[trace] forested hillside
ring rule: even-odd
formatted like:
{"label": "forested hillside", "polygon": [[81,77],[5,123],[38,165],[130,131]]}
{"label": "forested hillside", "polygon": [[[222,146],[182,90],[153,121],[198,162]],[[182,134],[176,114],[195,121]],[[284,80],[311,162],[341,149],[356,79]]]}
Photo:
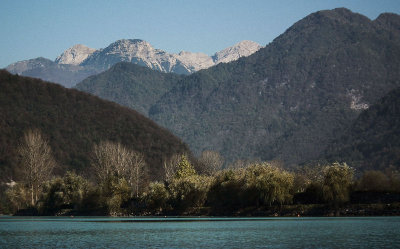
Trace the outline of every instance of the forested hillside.
{"label": "forested hillside", "polygon": [[90,93],[105,99],[110,100],[138,111],[147,116],[150,108],[159,98],[173,87],[183,76],[171,73],[164,73],[150,69],[146,67],[127,62],[123,62],[115,65],[107,71],[90,77],[80,83],[75,87],[79,90]]}
{"label": "forested hillside", "polygon": [[327,146],[347,129],[361,112],[377,101],[391,90],[400,86],[400,47],[399,16],[394,14],[382,14],[374,21],[343,8],[313,13],[296,23],[271,43],[254,54],[231,63],[218,65],[191,75],[182,80],[150,109],[149,116],[158,123],[168,128],[190,145],[197,154],[206,149],[219,150],[229,161],[241,158],[258,158],[262,160],[280,159],[289,164],[303,163],[323,156]]}
{"label": "forested hillside", "polygon": [[102,100],[97,97],[71,89],[67,89],[58,85],[31,78],[13,75],[2,69],[0,73],[0,163],[1,177],[11,179],[18,162],[16,149],[21,143],[25,132],[30,129],[39,130],[49,143],[55,158],[59,166],[55,171],[61,173],[67,170],[74,170],[81,174],[90,175],[91,171],[89,163],[94,145],[104,141],[118,142],[130,149],[144,154],[147,165],[148,172],[151,178],[157,179],[162,173],[162,160],[178,153],[189,153],[187,146],[179,139],[147,118],[133,110],[108,101]]}
{"label": "forested hillside", "polygon": [[367,110],[361,113],[357,119],[341,138],[336,141],[329,146],[327,153],[330,160],[346,161],[357,168],[368,169],[374,168],[384,170],[386,167],[393,166],[399,167],[400,163],[400,88],[396,88]]}

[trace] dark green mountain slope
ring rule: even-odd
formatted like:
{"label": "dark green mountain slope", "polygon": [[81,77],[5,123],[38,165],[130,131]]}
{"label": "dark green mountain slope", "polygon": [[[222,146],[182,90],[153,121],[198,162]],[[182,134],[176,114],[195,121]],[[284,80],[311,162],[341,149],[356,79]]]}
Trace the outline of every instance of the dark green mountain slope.
{"label": "dark green mountain slope", "polygon": [[393,89],[400,85],[400,44],[398,24],[399,15],[384,14],[374,21],[344,8],[313,13],[295,24],[270,44],[253,55],[228,64],[221,64],[186,77],[175,87],[161,98],[150,110],[149,114],[152,119],[171,130],[189,144],[194,151],[198,153],[205,149],[219,150],[229,160],[240,158],[280,159],[290,164],[295,164],[318,158],[322,155],[329,143],[342,135],[343,131],[354,121],[363,110]]}
{"label": "dark green mountain slope", "polygon": [[328,159],[332,160],[349,162],[354,166],[358,168],[369,169],[367,168],[383,169],[389,166],[394,166],[399,169],[400,167],[400,88],[397,88],[388,94],[362,113],[342,137],[330,145],[327,151]]}
{"label": "dark green mountain slope", "polygon": [[123,62],[115,65],[108,70],[100,74],[87,78],[76,86],[77,89],[86,92],[90,93],[105,99],[113,101],[138,111],[145,115],[147,115],[150,108],[161,96],[171,89],[176,82],[183,78],[183,76],[170,73],[164,73],[131,63]]}
{"label": "dark green mountain slope", "polygon": [[64,171],[68,169],[73,169],[90,175],[89,158],[94,144],[104,140],[118,141],[134,150],[144,153],[152,177],[156,179],[161,173],[162,159],[176,153],[183,152],[188,152],[187,146],[169,132],[135,111],[108,101],[102,100],[97,97],[71,89],[67,89],[55,84],[47,83],[40,80],[12,75],[4,70],[0,70],[0,168],[3,172],[2,176],[16,165],[16,149],[25,131],[34,128],[39,129],[50,142],[55,157],[61,166],[60,171]]}

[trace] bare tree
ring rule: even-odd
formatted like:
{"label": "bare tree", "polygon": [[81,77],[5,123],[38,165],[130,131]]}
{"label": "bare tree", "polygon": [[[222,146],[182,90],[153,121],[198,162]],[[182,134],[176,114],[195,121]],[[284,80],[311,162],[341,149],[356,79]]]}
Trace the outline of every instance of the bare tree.
{"label": "bare tree", "polygon": [[106,182],[110,177],[114,176],[125,179],[136,193],[138,195],[140,185],[144,174],[145,162],[143,154],[135,151],[130,150],[124,146],[119,143],[109,142],[111,141],[106,141],[94,146],[93,156],[92,161],[92,166],[95,171],[100,183]]}
{"label": "bare tree", "polygon": [[182,156],[183,155],[175,154],[174,155],[167,159],[164,159],[163,165],[164,171],[164,180],[167,182],[171,181],[175,176],[178,169],[178,165],[181,160]]}
{"label": "bare tree", "polygon": [[234,163],[229,164],[227,168],[232,169],[237,169],[246,168],[249,164],[250,166],[250,162],[246,160],[239,159],[233,162]]}
{"label": "bare tree", "polygon": [[218,153],[220,152],[207,150],[203,151],[199,159],[200,162],[202,167],[202,173],[209,175],[211,175],[220,170],[221,170],[224,162],[224,158]]}
{"label": "bare tree", "polygon": [[116,150],[115,146],[116,145],[111,142],[107,141],[108,142],[102,142],[99,144],[94,145],[92,161],[92,166],[98,179],[100,183],[104,182],[110,177],[111,177],[115,170],[115,161],[114,159],[115,155],[115,150]]}
{"label": "bare tree", "polygon": [[139,187],[142,183],[142,180],[144,176],[146,163],[145,162],[144,156],[142,153],[136,152],[132,152],[129,156],[130,162],[131,167],[130,167],[124,172],[126,177],[129,184],[134,187],[134,192],[136,193],[136,197],[140,196],[139,195]]}
{"label": "bare tree", "polygon": [[39,194],[43,185],[45,181],[49,179],[56,164],[55,160],[52,156],[51,148],[38,130],[28,130],[24,135],[23,143],[19,146],[18,151],[19,156],[20,160],[21,171],[25,182],[28,186],[30,190],[31,194],[31,203],[33,206],[37,202]]}

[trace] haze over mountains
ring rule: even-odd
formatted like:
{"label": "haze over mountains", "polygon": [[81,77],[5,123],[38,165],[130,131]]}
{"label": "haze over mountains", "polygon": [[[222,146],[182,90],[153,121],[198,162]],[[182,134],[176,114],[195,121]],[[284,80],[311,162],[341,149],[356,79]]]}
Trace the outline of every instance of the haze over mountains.
{"label": "haze over mountains", "polygon": [[[149,109],[148,116],[158,123],[168,128],[190,145],[196,154],[208,149],[220,151],[227,160],[255,158],[263,160],[281,160],[290,166],[325,157],[327,148],[347,130],[357,119],[360,114],[392,90],[400,86],[400,17],[395,14],[381,14],[377,19],[372,21],[366,17],[343,8],[313,13],[296,23],[271,43],[254,54],[226,64],[220,64],[185,77],[173,84],[166,83],[170,89]],[[127,75],[118,67],[89,79],[76,86],[80,89],[96,94],[125,105],[139,109],[142,102],[136,102],[129,94],[123,95],[131,87],[137,87],[139,83],[127,78],[126,80],[110,80],[118,75]],[[126,72],[137,70],[125,65]],[[129,103],[121,101],[129,98]],[[141,109],[147,111],[148,105]],[[117,92],[122,96],[116,97]],[[108,87],[103,83],[108,82]]]}
{"label": "haze over mountains", "polygon": [[79,44],[70,48],[65,51],[53,61],[43,58],[38,58],[17,62],[10,65],[5,69],[11,73],[38,78],[58,83],[69,88],[73,86],[87,77],[101,72],[108,69],[115,64],[119,62],[129,62],[148,67],[163,72],[170,72],[180,74],[189,74],[212,66],[222,62],[227,62],[235,60],[243,56],[248,56],[262,47],[258,44],[251,41],[243,41],[231,47],[218,52],[213,57],[202,53],[182,52],[178,54],[170,54],[160,49],[156,49],[149,43],[145,41],[137,39],[123,39],[115,42],[103,49],[96,50]]}

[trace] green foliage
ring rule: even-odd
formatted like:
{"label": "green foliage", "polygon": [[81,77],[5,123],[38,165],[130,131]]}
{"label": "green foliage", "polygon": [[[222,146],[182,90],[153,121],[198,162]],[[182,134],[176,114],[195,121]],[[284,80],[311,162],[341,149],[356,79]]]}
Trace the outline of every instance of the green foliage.
{"label": "green foliage", "polygon": [[10,186],[5,192],[5,196],[4,209],[10,213],[14,213],[21,209],[24,209],[29,207],[31,203],[31,196],[28,188],[22,184],[17,182],[14,186]]}
{"label": "green foliage", "polygon": [[168,209],[168,207],[167,203],[170,197],[170,195],[164,184],[159,182],[153,182],[148,185],[148,190],[145,194],[144,200],[147,205],[147,209],[152,212],[157,213],[162,212]]}
{"label": "green foliage", "polygon": [[48,182],[43,191],[43,195],[41,199],[41,213],[49,215],[50,214],[55,214],[63,209],[70,209],[81,210],[85,208],[83,204],[84,199],[88,197],[90,188],[90,183],[84,178],[72,172],[67,172],[65,176],[61,178],[59,177],[55,178]]}
{"label": "green foliage", "polygon": [[[398,189],[394,189],[400,182],[399,172],[390,168],[384,173],[375,171],[366,172],[360,180],[357,189],[352,189],[352,182],[353,170],[345,164],[337,163],[324,167],[323,176],[311,177],[314,173],[310,173],[305,190],[294,190],[294,180],[300,172],[294,173],[286,171],[281,168],[269,163],[256,163],[243,168],[222,170],[218,172],[213,176],[199,175],[195,174],[179,178],[173,178],[169,181],[162,182],[151,182],[147,187],[145,192],[136,197],[132,197],[132,188],[124,178],[113,175],[99,185],[92,185],[84,178],[69,171],[64,177],[57,177],[46,183],[41,198],[36,206],[31,208],[29,191],[24,185],[17,183],[9,186],[4,197],[7,202],[2,202],[0,208],[1,212],[34,215],[37,209],[41,215],[172,215],[204,214],[204,210],[212,215],[233,215],[257,212],[273,214],[279,210],[300,210],[306,208],[305,204],[316,204],[317,209],[328,210],[334,205],[338,213],[338,207],[348,201],[351,192],[351,204],[358,203],[395,203],[400,197]],[[387,183],[391,192],[376,193],[380,183]],[[308,169],[304,172],[315,172]],[[296,205],[282,205],[292,203]],[[366,190],[365,186],[372,187]]]}
{"label": "green foliage", "polygon": [[170,201],[171,205],[175,210],[179,212],[183,212],[193,207],[202,207],[206,200],[208,191],[210,184],[210,177],[197,175],[192,174],[184,177],[175,178],[168,186],[170,194]]}
{"label": "green foliage", "polygon": [[108,212],[109,214],[114,215],[124,213],[124,210],[122,209],[122,205],[129,201],[131,197],[132,193],[132,189],[131,188],[125,179],[121,178],[113,181],[112,182],[110,187],[111,187],[110,191],[111,195],[107,200]]}
{"label": "green foliage", "polygon": [[18,143],[26,130],[31,129],[37,129],[43,131],[43,136],[49,139],[49,145],[52,149],[54,158],[61,167],[55,172],[61,174],[69,170],[74,170],[78,173],[91,174],[88,170],[90,160],[90,156],[93,146],[101,141],[117,141],[131,150],[143,153],[146,162],[149,167],[149,172],[153,179],[160,179],[162,172],[162,159],[178,153],[189,153],[187,146],[180,140],[165,129],[160,127],[152,121],[134,111],[94,96],[71,89],[67,89],[55,84],[46,83],[40,80],[12,75],[4,70],[0,70],[0,167],[7,170],[4,175],[13,174],[16,167],[17,148]]}
{"label": "green foliage", "polygon": [[246,185],[246,195],[250,200],[253,199],[252,203],[256,203],[256,205],[266,205],[270,206],[274,203],[277,203],[281,205],[285,203],[290,203],[293,197],[291,193],[293,186],[294,178],[292,174],[270,165],[266,163],[258,164],[252,165],[247,168],[245,173]]}
{"label": "green foliage", "polygon": [[245,186],[244,169],[238,169],[234,170],[230,169],[228,170],[221,171],[216,174],[210,187],[210,190],[208,194],[208,204],[217,209],[225,208],[227,210],[233,210],[239,207],[244,205],[245,200],[242,199],[243,193],[243,186]]}
{"label": "green foliage", "polygon": [[260,163],[251,165],[245,168],[233,170],[232,169],[223,171],[216,175],[209,191],[209,203],[217,207],[228,207],[233,208],[249,206],[270,206],[274,204],[280,204],[289,203],[293,200],[292,191],[294,180],[294,176],[290,173],[280,169],[267,163]]}
{"label": "green foliage", "polygon": [[346,163],[341,164],[335,163],[325,168],[323,186],[323,194],[324,200],[328,203],[333,205],[336,207],[348,201],[349,199],[350,188],[353,180],[353,175],[354,173],[353,169],[349,167]]}
{"label": "green foliage", "polygon": [[196,174],[196,172],[194,168],[188,160],[186,156],[182,154],[180,162],[178,163],[177,170],[175,176],[175,178],[179,178],[177,179],[188,177]]}

